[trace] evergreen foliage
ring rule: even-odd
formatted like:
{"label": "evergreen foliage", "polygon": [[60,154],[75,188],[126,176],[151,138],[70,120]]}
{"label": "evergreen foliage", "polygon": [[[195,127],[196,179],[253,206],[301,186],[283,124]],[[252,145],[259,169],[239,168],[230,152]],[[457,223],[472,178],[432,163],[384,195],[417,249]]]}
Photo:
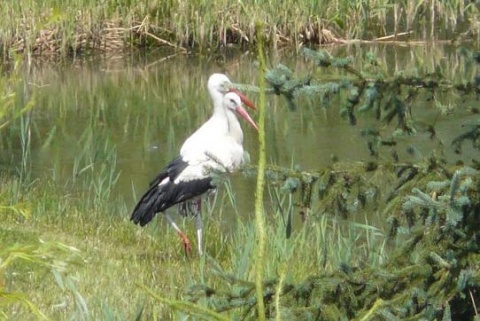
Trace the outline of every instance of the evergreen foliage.
{"label": "evergreen foliage", "polygon": [[[281,188],[283,192],[298,194],[298,207],[311,208],[309,197],[305,197],[305,191],[310,191],[310,196],[319,201],[314,203],[317,208],[313,212],[323,215],[329,213],[346,217],[369,206],[385,209],[383,214],[390,224],[390,235],[389,260],[381,267],[349,266],[346,262],[333,273],[324,273],[319,269],[301,283],[280,282],[276,276],[264,281],[264,302],[267,307],[268,318],[275,318],[274,295],[279,289],[282,318],[293,320],[339,320],[343,319],[368,320],[440,319],[447,320],[472,319],[475,315],[475,303],[471,298],[471,294],[476,295],[480,289],[480,272],[478,268],[480,248],[480,173],[471,167],[447,168],[442,163],[430,160],[415,166],[395,165],[399,174],[393,178],[393,193],[378,188],[372,179],[376,175],[382,175],[386,168],[378,165],[373,169],[366,163],[353,169],[348,165],[337,165],[319,172],[286,171],[270,169],[268,176],[284,182]],[[203,297],[208,298],[209,306],[218,313],[241,308],[243,319],[254,319],[256,300],[253,282],[237,279],[216,265],[216,272],[225,283],[225,287],[213,288],[206,285],[195,285],[188,291],[190,299],[195,302]],[[346,186],[350,193],[345,193]],[[353,206],[354,202],[362,205]]]}
{"label": "evergreen foliage", "polygon": [[[474,75],[471,80],[466,79],[456,82],[447,79],[438,65],[433,71],[425,71],[417,70],[410,72],[400,72],[392,76],[388,75],[373,52],[366,54],[363,70],[358,70],[353,67],[353,57],[333,57],[326,49],[318,51],[303,47],[302,52],[305,58],[312,60],[318,68],[313,70],[307,75],[297,75],[285,65],[279,64],[273,68],[266,71],[266,79],[268,86],[264,92],[282,96],[286,99],[287,105],[291,110],[297,109],[297,98],[305,97],[311,100],[320,100],[319,106],[326,108],[331,106],[332,96],[338,95],[342,102],[339,112],[352,125],[356,125],[359,113],[373,112],[380,122],[378,127],[391,124],[396,118],[396,130],[392,136],[385,139],[380,138],[380,130],[373,128],[366,129],[364,133],[368,138],[367,145],[372,155],[378,155],[378,148],[383,145],[390,145],[395,144],[395,136],[400,136],[406,134],[414,134],[418,131],[429,133],[432,139],[436,137],[435,123],[426,124],[418,123],[409,115],[415,107],[415,103],[420,99],[433,102],[441,114],[448,112],[448,108],[441,103],[442,93],[452,91],[463,100],[470,96],[478,99],[480,95],[480,74]],[[464,142],[468,140],[472,142],[474,148],[480,148],[480,124],[469,125],[466,132],[452,141],[455,151],[459,153]],[[344,72],[345,76],[335,81],[322,81],[317,75],[321,73],[326,73],[330,67]],[[458,51],[472,61],[477,61],[478,54],[461,47]],[[237,85],[244,90],[259,91],[255,86]],[[473,108],[472,113],[478,114],[478,108]],[[412,147],[411,152],[415,153],[416,149]]]}

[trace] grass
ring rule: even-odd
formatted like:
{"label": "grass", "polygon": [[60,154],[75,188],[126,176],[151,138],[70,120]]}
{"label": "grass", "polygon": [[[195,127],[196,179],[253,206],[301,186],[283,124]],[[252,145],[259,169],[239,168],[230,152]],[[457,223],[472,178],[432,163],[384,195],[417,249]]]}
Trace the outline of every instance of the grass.
{"label": "grass", "polygon": [[[266,321],[265,305],[263,300],[264,292],[263,283],[264,279],[263,268],[265,265],[265,250],[266,244],[264,198],[266,158],[265,120],[266,111],[265,94],[266,83],[265,85],[265,73],[266,67],[264,46],[262,38],[258,36],[258,51],[257,56],[259,60],[259,70],[258,79],[260,91],[258,105],[259,111],[258,126],[259,124],[258,137],[259,144],[258,169],[256,184],[255,203],[256,248],[255,251],[255,278],[256,298],[258,303],[257,308],[257,317],[259,321]],[[256,22],[257,36],[259,35],[258,30],[262,30],[263,26],[261,22]]]}
{"label": "grass", "polygon": [[273,46],[288,45],[332,43],[339,39],[370,39],[414,31],[413,39],[469,39],[479,34],[478,9],[475,3],[458,0],[450,1],[410,1],[373,0],[365,1],[330,0],[317,1],[303,0],[299,2],[285,1],[279,3],[271,0],[257,1],[250,0],[235,2],[220,0],[212,2],[203,0],[187,1],[129,1],[107,0],[100,5],[93,0],[77,0],[66,2],[55,0],[41,1],[24,0],[17,2],[10,2],[0,8],[0,12],[4,18],[0,23],[0,43],[4,53],[23,52],[29,55],[58,54],[65,57],[92,50],[115,52],[126,47],[170,47],[183,52],[233,43],[249,47],[255,44],[255,21],[263,21],[265,41]]}
{"label": "grass", "polygon": [[[86,205],[82,202],[90,193],[83,195],[70,195],[47,182],[32,184],[27,191],[14,179],[4,179],[0,192],[0,198],[4,204],[14,200],[10,205],[29,209],[28,217],[7,209],[0,209],[1,222],[0,239],[4,251],[13,246],[33,246],[42,248],[40,241],[49,244],[64,244],[65,251],[58,251],[43,257],[44,261],[52,260],[62,267],[25,260],[15,261],[2,271],[7,291],[24,293],[25,297],[47,317],[55,320],[78,319],[133,319],[142,312],[145,319],[155,319],[176,318],[180,316],[165,305],[160,304],[139,285],[143,285],[158,295],[169,300],[181,300],[186,298],[186,289],[194,284],[204,284],[215,285],[220,283],[212,265],[204,258],[185,259],[177,236],[161,217],[145,229],[140,229],[129,222],[124,214],[129,211],[121,201],[104,203],[102,208],[93,203]],[[274,276],[280,271],[290,280],[301,280],[312,273],[327,273],[336,269],[341,262],[378,264],[385,255],[382,247],[377,246],[383,237],[369,232],[371,227],[366,228],[347,223],[336,223],[325,216],[319,222],[304,226],[295,232],[292,239],[286,240],[284,227],[280,220],[274,219],[266,229],[268,244],[265,259],[265,276]],[[233,273],[237,278],[248,280],[253,279],[254,223],[238,218],[236,233],[224,234],[221,218],[207,219],[206,240],[207,251],[224,271]],[[32,311],[21,304],[8,304],[3,311],[6,318],[31,319]],[[220,195],[215,207],[229,207],[228,195]],[[189,234],[193,235],[193,222],[187,220],[184,225]],[[359,242],[362,237],[368,238],[370,243]],[[301,266],[288,264],[302,260]],[[15,198],[21,188],[21,200]],[[347,232],[342,231],[341,225],[346,225]],[[364,261],[369,255],[377,258]],[[266,212],[266,216],[279,215]]]}

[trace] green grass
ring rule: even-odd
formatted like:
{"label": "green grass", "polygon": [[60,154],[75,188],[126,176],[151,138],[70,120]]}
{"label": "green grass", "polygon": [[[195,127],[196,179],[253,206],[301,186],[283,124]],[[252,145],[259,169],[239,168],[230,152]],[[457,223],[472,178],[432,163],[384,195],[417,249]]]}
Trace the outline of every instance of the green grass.
{"label": "green grass", "polygon": [[[218,207],[229,208],[231,195],[219,194],[211,213],[207,213],[205,237],[206,251],[217,263],[195,256],[186,260],[178,237],[161,216],[143,230],[128,221],[129,209],[119,200],[101,205],[82,202],[92,194],[79,195],[67,193],[47,181],[37,182],[27,188],[14,179],[4,179],[0,191],[1,203],[24,209],[21,213],[0,207],[1,228],[0,233],[1,253],[13,246],[32,246],[42,249],[42,242],[64,244],[67,250],[53,252],[40,258],[42,262],[17,259],[2,271],[7,292],[19,292],[45,315],[53,320],[82,319],[133,319],[142,311],[145,320],[175,318],[181,315],[171,310],[168,305],[161,304],[143,290],[141,284],[161,297],[170,300],[182,300],[186,298],[187,288],[195,284],[221,285],[214,267],[219,266],[227,273],[233,273],[238,279],[253,280],[255,230],[253,222],[238,216],[236,223],[237,228],[232,232],[224,232],[224,223]],[[345,262],[352,264],[379,264],[385,256],[381,243],[384,236],[371,233],[373,227],[361,227],[354,224],[336,222],[325,216],[317,222],[301,226],[295,230],[291,239],[285,239],[285,227],[275,212],[265,212],[268,217],[273,217],[266,229],[267,245],[264,270],[266,277],[274,277],[280,272],[291,281],[300,281],[313,273],[328,273],[337,269],[340,263]],[[33,312],[23,305],[16,303],[3,306],[4,315],[9,319],[30,319]],[[193,220],[185,220],[184,227],[190,236],[194,235]],[[44,264],[49,260],[58,264]],[[237,312],[233,311],[228,316],[235,316]],[[301,265],[288,264],[301,261]],[[369,243],[364,243],[364,238],[369,239]]]}
{"label": "green grass", "polygon": [[220,44],[233,43],[251,46],[255,41],[254,21],[263,21],[265,26],[263,31],[267,42],[273,45],[311,43],[320,43],[328,40],[322,29],[330,29],[344,39],[369,39],[414,30],[413,39],[454,39],[464,32],[466,36],[478,35],[478,8],[475,3],[458,0],[452,1],[408,1],[375,0],[363,1],[331,0],[315,1],[305,0],[299,1],[245,1],[233,2],[224,0],[210,1],[201,0],[189,1],[145,1],[133,0],[127,1],[109,0],[105,1],[77,0],[67,2],[56,0],[38,1],[24,0],[16,2],[8,2],[0,8],[0,13],[4,18],[0,23],[0,43],[4,53],[11,50],[33,54],[59,54],[63,56],[73,56],[93,48],[102,51],[115,51],[127,47],[153,47],[166,46],[178,48],[211,48]]}

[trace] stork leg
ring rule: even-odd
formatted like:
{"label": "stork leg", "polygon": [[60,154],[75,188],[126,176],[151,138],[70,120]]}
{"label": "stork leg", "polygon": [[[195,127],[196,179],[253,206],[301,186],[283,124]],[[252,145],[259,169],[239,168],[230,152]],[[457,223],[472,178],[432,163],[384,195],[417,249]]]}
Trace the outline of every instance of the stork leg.
{"label": "stork leg", "polygon": [[187,236],[183,233],[175,222],[170,216],[167,212],[165,212],[165,216],[171,225],[176,231],[180,237],[182,239],[186,255],[191,252],[191,244]]}
{"label": "stork leg", "polygon": [[192,209],[191,209],[195,216],[196,224],[196,229],[197,241],[198,251],[200,256],[203,255],[202,244],[203,227],[203,223],[201,215],[201,203],[202,201],[200,197],[198,198],[192,202]]}

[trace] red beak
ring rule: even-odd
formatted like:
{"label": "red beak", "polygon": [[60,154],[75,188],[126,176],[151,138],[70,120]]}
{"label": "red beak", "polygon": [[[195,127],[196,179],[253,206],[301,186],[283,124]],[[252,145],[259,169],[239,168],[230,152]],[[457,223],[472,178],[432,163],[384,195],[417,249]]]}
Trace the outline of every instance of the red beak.
{"label": "red beak", "polygon": [[230,88],[229,91],[229,92],[233,92],[237,94],[240,98],[242,102],[242,103],[251,108],[255,110],[256,110],[256,108],[254,104],[242,93],[238,90],[234,88]]}
{"label": "red beak", "polygon": [[236,111],[239,115],[245,119],[248,123],[258,131],[258,127],[254,121],[249,115],[245,109],[241,106],[239,106]]}
{"label": "red beak", "polygon": [[[254,104],[242,93],[236,89],[230,87],[229,92],[233,92],[237,94],[240,98],[243,104],[255,110],[256,110],[256,108]],[[240,107],[237,111],[248,123],[258,131],[258,127],[251,117],[248,114],[241,106]]]}

